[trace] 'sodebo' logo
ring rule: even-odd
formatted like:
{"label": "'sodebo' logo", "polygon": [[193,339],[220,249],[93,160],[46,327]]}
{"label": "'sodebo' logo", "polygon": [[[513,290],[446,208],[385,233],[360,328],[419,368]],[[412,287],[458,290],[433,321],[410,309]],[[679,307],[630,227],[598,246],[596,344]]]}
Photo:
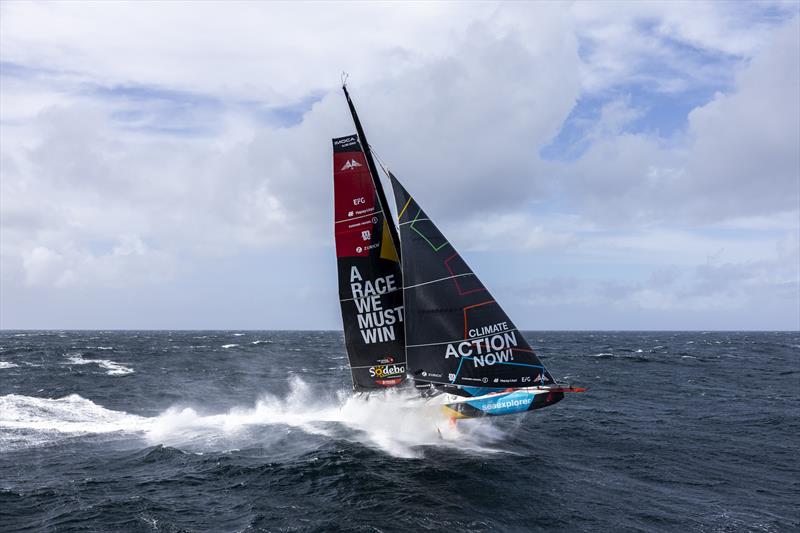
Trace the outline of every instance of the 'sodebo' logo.
{"label": "'sodebo' logo", "polygon": [[406,366],[395,364],[375,366],[369,368],[370,377],[387,378],[398,377],[404,375]]}

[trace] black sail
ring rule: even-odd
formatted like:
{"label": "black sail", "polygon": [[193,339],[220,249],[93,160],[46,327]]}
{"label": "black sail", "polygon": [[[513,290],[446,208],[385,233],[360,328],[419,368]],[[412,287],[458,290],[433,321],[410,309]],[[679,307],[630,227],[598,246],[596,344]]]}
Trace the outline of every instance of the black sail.
{"label": "black sail", "polygon": [[555,383],[553,379],[511,320],[458,253],[394,176],[389,173],[397,206],[403,264],[404,294],[408,374],[417,381],[473,387],[512,388]]}
{"label": "black sail", "polygon": [[333,139],[334,207],[335,235],[341,307],[346,345],[355,390],[367,390],[391,387],[402,383],[406,375],[402,289],[402,275],[398,255],[391,238],[389,227],[357,135]]}

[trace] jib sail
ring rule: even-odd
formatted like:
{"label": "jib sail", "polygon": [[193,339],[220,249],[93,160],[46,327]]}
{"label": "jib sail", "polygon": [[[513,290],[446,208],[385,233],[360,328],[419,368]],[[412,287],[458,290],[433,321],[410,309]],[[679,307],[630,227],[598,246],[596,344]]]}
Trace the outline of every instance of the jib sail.
{"label": "jib sail", "polygon": [[393,175],[389,173],[397,206],[403,264],[404,294],[408,374],[418,381],[474,387],[511,388],[550,384],[555,382],[514,324],[462,258]]}
{"label": "jib sail", "polygon": [[364,390],[389,387],[402,383],[406,374],[404,331],[404,314],[402,292],[402,276],[398,255],[391,238],[389,227],[357,135],[333,139],[335,240],[338,265],[339,288],[346,346],[355,390]]}

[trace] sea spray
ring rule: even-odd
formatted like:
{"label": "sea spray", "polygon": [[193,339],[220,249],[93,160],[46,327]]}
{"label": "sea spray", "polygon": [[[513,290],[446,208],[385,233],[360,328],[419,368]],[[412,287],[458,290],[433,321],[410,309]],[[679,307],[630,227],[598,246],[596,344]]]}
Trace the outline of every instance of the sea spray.
{"label": "sea spray", "polygon": [[422,407],[414,390],[392,390],[370,395],[355,395],[350,391],[320,392],[295,375],[289,381],[289,393],[283,397],[265,393],[250,407],[235,407],[221,413],[203,407],[173,406],[153,418],[108,409],[76,394],[54,399],[11,394],[0,397],[0,433],[25,430],[27,436],[17,435],[16,441],[27,439],[31,445],[39,445],[79,434],[127,433],[142,439],[149,445],[166,445],[194,452],[233,450],[248,447],[269,447],[278,443],[286,434],[286,430],[297,430],[326,439],[340,439],[363,444],[397,457],[422,457],[426,446],[448,446],[464,451],[500,451],[488,447],[502,440],[506,435],[487,421],[462,421],[454,428],[438,409]]}
{"label": "sea spray", "polygon": [[260,445],[258,428],[269,426],[282,426],[299,429],[306,433],[357,442],[376,448],[397,457],[421,457],[424,446],[456,446],[460,449],[491,451],[486,445],[502,439],[505,435],[490,424],[466,424],[462,421],[458,429],[451,427],[449,420],[437,409],[422,407],[415,392],[411,390],[390,390],[370,395],[355,395],[350,391],[339,391],[335,394],[321,394],[298,376],[289,379],[290,391],[284,398],[266,393],[258,399],[252,408],[235,407],[222,414],[201,414],[193,407],[174,407],[155,418],[146,435],[148,442],[190,447],[227,445],[232,447],[255,446]]}

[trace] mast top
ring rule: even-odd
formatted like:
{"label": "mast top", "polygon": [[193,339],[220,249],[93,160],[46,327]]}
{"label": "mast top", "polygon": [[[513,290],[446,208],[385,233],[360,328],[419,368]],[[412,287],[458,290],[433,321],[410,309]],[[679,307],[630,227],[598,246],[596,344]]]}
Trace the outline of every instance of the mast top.
{"label": "mast top", "polygon": [[400,238],[396,227],[382,186],[377,168],[374,161],[371,149],[356,111],[346,86],[347,74],[343,72],[342,81],[343,83],[342,88],[356,129],[372,180],[377,192],[379,202],[387,220],[390,237],[396,251],[398,258],[402,260]]}

